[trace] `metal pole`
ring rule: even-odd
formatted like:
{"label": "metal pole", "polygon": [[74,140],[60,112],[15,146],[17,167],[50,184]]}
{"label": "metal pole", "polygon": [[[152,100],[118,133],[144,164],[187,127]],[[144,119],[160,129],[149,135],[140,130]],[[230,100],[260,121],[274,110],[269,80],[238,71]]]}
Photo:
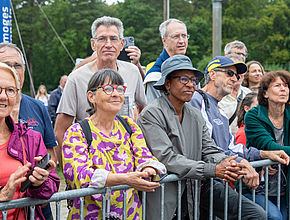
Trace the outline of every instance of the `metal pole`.
{"label": "metal pole", "polygon": [[213,47],[212,53],[213,57],[222,55],[221,54],[221,49],[222,31],[222,4],[223,0],[212,0],[213,12],[213,30],[212,41]]}
{"label": "metal pole", "polygon": [[170,9],[169,4],[170,6],[170,0],[164,0],[163,3],[164,8],[163,17],[164,22],[165,21],[169,19]]}

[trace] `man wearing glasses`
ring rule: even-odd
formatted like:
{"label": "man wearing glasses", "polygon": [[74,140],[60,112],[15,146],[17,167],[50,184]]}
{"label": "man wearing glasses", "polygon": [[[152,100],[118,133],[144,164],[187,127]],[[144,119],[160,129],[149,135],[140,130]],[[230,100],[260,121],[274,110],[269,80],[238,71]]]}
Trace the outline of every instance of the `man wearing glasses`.
{"label": "man wearing glasses", "polygon": [[[142,111],[137,122],[141,129],[147,144],[155,157],[165,165],[169,173],[177,174],[182,179],[181,194],[181,220],[186,220],[193,219],[194,214],[194,194],[195,188],[194,179],[201,179],[215,177],[229,181],[240,178],[240,175],[244,175],[243,170],[243,165],[235,161],[238,155],[228,157],[220,151],[210,136],[208,130],[206,123],[201,114],[200,111],[187,104],[190,100],[195,91],[196,86],[203,77],[203,73],[193,67],[189,58],[184,55],[176,55],[167,59],[162,65],[162,76],[158,82],[153,86],[161,92],[161,96],[155,100]],[[164,207],[164,219],[178,219],[176,215],[177,207],[177,197],[178,189],[176,181],[165,184]],[[154,220],[159,220],[161,215],[161,205],[160,187],[153,193],[147,193],[146,214],[147,219]],[[265,213],[262,208],[245,198],[242,198],[242,217],[250,219],[265,219]],[[221,195],[215,201],[221,205],[214,207],[214,214],[223,220],[224,200],[224,185],[217,181],[213,182],[220,187],[215,187],[214,192]],[[229,219],[237,219],[238,215],[238,193],[229,188]],[[205,215],[209,208],[208,204],[201,204],[207,211],[200,213],[200,219],[208,219],[209,215]],[[209,193],[197,195],[201,198],[209,197]]]}
{"label": "man wearing glasses", "polygon": [[[240,78],[240,79],[235,82],[234,85],[232,92],[224,97],[219,103],[218,105],[223,111],[227,116],[229,118],[229,122],[231,129],[233,135],[235,135],[238,129],[237,122],[237,109],[240,102],[247,94],[251,92],[249,88],[242,86],[242,81],[243,83],[245,73],[241,74],[239,74]],[[248,54],[247,53],[247,49],[244,43],[240,41],[235,40],[235,41],[229,43],[225,46],[224,50],[225,56],[229,57],[231,59],[235,62],[245,62],[246,59]]]}
{"label": "man wearing glasses", "polygon": [[[218,56],[211,60],[208,64],[204,73],[209,75],[207,84],[199,92],[195,92],[191,99],[190,104],[200,110],[206,122],[210,135],[217,145],[225,154],[229,156],[239,154],[237,161],[245,165],[246,175],[243,175],[243,180],[246,185],[254,189],[258,187],[259,183],[259,177],[257,173],[248,161],[253,161],[263,159],[269,159],[285,163],[280,158],[285,158],[289,163],[289,159],[284,151],[261,151],[253,147],[247,148],[244,145],[235,143],[235,139],[230,130],[228,118],[223,113],[218,106],[219,101],[224,97],[232,92],[234,84],[247,69],[246,65],[242,62],[235,63],[229,58],[225,56]],[[202,188],[202,192],[207,192],[208,188],[205,184]],[[206,213],[208,211],[203,209],[202,213]],[[203,202],[208,202],[207,200]],[[201,198],[202,202],[203,198]]]}
{"label": "man wearing glasses", "polygon": [[146,105],[146,99],[141,76],[136,65],[123,61],[117,60],[117,58],[124,45],[123,31],[124,31],[122,22],[117,18],[105,16],[99,18],[94,21],[91,27],[92,38],[91,39],[91,47],[96,55],[96,59],[82,66],[74,71],[68,76],[68,80],[64,89],[57,111],[58,115],[55,124],[55,132],[58,143],[57,154],[60,165],[62,168],[61,151],[61,145],[65,131],[72,123],[74,119],[80,121],[89,115],[87,112],[89,105],[87,99],[86,90],[90,79],[93,74],[99,70],[107,68],[117,71],[122,77],[128,89],[126,90],[123,107],[119,114],[133,117],[133,103],[135,103],[140,112]]}
{"label": "man wearing glasses", "polygon": [[144,83],[146,90],[147,104],[150,104],[152,101],[160,96],[160,91],[155,89],[153,86],[161,77],[161,66],[164,61],[170,57],[179,54],[184,55],[187,49],[189,36],[187,33],[187,29],[185,24],[181,21],[177,19],[169,19],[160,24],[159,29],[161,37],[162,42],[164,46],[164,48],[160,56],[156,61],[154,65],[148,71],[145,76]]}

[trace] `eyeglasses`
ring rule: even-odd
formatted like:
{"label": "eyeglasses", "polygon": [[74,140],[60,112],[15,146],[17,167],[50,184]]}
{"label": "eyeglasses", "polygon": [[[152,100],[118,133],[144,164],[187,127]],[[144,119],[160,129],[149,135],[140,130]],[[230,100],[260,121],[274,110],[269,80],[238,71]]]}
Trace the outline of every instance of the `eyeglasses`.
{"label": "eyeglasses", "polygon": [[235,54],[239,56],[242,56],[246,58],[248,57],[248,54],[247,53],[237,52],[231,52],[228,54]]}
{"label": "eyeglasses", "polygon": [[22,70],[24,64],[20,64],[18,63],[14,64],[4,63],[6,64],[10,67],[15,69],[16,70]]}
{"label": "eyeglasses", "polygon": [[110,42],[114,44],[119,42],[121,38],[120,38],[116,36],[108,36],[110,37],[103,36],[99,36],[101,37],[93,38],[94,40],[95,38],[98,43],[106,43],[109,39],[110,41]]}
{"label": "eyeglasses", "polygon": [[240,76],[233,71],[228,69],[220,69],[217,68],[213,70],[216,71],[226,72],[228,75],[229,76],[231,77],[235,75],[238,81],[240,78]]}
{"label": "eyeglasses", "polygon": [[95,89],[95,91],[98,89],[102,88],[104,92],[108,95],[111,95],[115,89],[117,91],[119,95],[124,95],[125,92],[127,87],[123,85],[119,85],[115,87],[111,85],[102,85],[104,86],[100,86]]}
{"label": "eyeglasses", "polygon": [[18,89],[14,87],[1,88],[0,86],[0,93],[1,95],[3,90],[4,90],[7,96],[7,97],[12,98],[13,98],[17,95],[18,91]]}
{"label": "eyeglasses", "polygon": [[186,34],[178,34],[169,36],[171,38],[175,40],[179,40],[180,38],[180,37],[185,40],[185,39],[189,39],[190,37],[190,35]]}
{"label": "eyeglasses", "polygon": [[174,76],[171,78],[179,78],[180,83],[185,84],[185,85],[190,81],[196,86],[199,82],[199,80],[198,79],[194,77],[190,78],[186,76]]}

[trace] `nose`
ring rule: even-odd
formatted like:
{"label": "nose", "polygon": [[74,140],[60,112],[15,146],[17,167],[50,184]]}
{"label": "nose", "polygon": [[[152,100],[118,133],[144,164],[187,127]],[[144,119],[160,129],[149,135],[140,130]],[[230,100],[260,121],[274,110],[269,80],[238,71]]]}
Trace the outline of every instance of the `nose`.
{"label": "nose", "polygon": [[0,88],[0,97],[3,98],[1,97],[7,98],[6,91],[5,93],[5,88]]}

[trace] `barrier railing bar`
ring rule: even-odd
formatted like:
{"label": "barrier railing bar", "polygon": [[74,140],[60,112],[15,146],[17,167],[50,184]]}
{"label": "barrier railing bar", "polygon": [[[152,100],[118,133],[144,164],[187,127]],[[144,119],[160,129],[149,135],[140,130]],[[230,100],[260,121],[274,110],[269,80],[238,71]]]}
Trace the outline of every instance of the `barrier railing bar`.
{"label": "barrier railing bar", "polygon": [[228,182],[225,182],[224,186],[225,188],[224,192],[225,191],[224,209],[224,220],[227,220],[228,218]]}
{"label": "barrier railing bar", "polygon": [[83,220],[84,220],[84,197],[80,197],[80,219]]}
{"label": "barrier railing bar", "polygon": [[210,209],[209,216],[209,220],[213,220],[213,178],[210,178],[210,205],[209,203]]}
{"label": "barrier railing bar", "polygon": [[126,214],[126,210],[127,212],[126,207],[126,190],[121,191],[123,192],[123,220],[126,220],[127,215]]}
{"label": "barrier railing bar", "polygon": [[238,220],[241,220],[242,206],[242,179],[240,179],[239,182],[239,196],[238,197],[239,201],[238,205],[239,203],[238,212]]}
{"label": "barrier railing bar", "polygon": [[198,194],[199,183],[198,180],[194,180],[194,220],[198,220],[199,209],[198,202],[199,195]]}
{"label": "barrier railing bar", "polygon": [[60,201],[56,201],[56,220],[60,220],[60,208],[61,202]]}
{"label": "barrier railing bar", "polygon": [[163,182],[161,185],[161,220],[164,220],[164,199],[165,187]]}
{"label": "barrier railing bar", "polygon": [[34,206],[30,206],[30,220],[34,220],[35,218],[35,206],[33,205]]}
{"label": "barrier railing bar", "polygon": [[280,211],[280,200],[281,186],[281,164],[278,164],[278,178],[277,182],[278,180],[277,193],[277,206]]}
{"label": "barrier railing bar", "polygon": [[146,192],[142,192],[142,220],[145,220],[146,218]]}
{"label": "barrier railing bar", "polygon": [[266,166],[265,173],[265,205],[266,219],[268,216],[268,197],[269,183],[268,185],[269,181],[269,170],[268,166]]}
{"label": "barrier railing bar", "polygon": [[7,217],[8,211],[2,211],[2,214],[3,220],[7,220]]}
{"label": "barrier railing bar", "polygon": [[105,219],[106,217],[106,198],[105,194],[102,194],[102,219]]}
{"label": "barrier railing bar", "polygon": [[182,183],[179,179],[178,184],[178,199],[177,214],[177,219],[180,220],[181,220],[181,194],[182,196],[181,189],[181,183]]}

